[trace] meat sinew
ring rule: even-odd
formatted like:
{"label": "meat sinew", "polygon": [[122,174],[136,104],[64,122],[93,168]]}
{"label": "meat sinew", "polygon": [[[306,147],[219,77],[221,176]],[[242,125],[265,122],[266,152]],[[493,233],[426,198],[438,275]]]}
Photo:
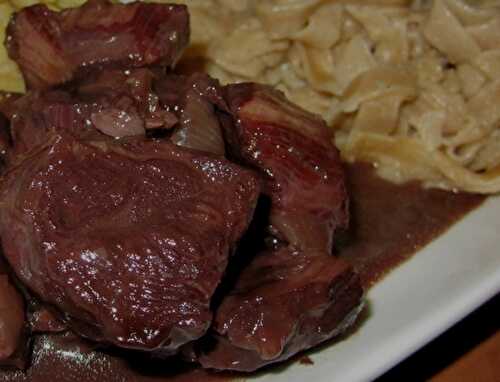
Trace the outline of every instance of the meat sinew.
{"label": "meat sinew", "polygon": [[80,77],[92,70],[104,68],[135,68],[150,65],[172,66],[180,56],[189,39],[189,17],[186,6],[180,5],[148,4],[139,2],[127,5],[113,4],[105,0],[91,0],[81,7],[58,12],[51,11],[44,5],[38,5],[26,8],[17,13],[9,25],[7,33],[7,46],[10,57],[18,63],[21,68],[29,88],[36,89],[45,88],[67,82],[76,77]]}
{"label": "meat sinew", "polygon": [[218,307],[213,325],[215,345],[211,342],[203,349],[199,360],[204,367],[245,371],[251,371],[270,363],[286,359],[302,350],[307,349],[340,333],[354,321],[361,305],[362,289],[358,278],[348,264],[331,256],[334,229],[345,227],[348,221],[347,200],[342,169],[338,153],[332,144],[324,122],[288,103],[280,93],[269,88],[251,84],[243,84],[227,87],[228,102],[237,122],[236,127],[226,124],[233,151],[246,163],[260,169],[266,179],[264,191],[271,199],[270,224],[269,231],[273,237],[271,248],[258,254],[242,272],[233,288]]}
{"label": "meat sinew", "polygon": [[63,134],[54,134],[47,145],[41,147],[28,158],[5,174],[0,193],[0,232],[6,257],[23,283],[44,301],[57,306],[73,329],[85,337],[125,347],[147,350],[160,349],[173,352],[181,345],[203,335],[211,323],[210,300],[226,267],[227,258],[250,221],[259,191],[258,181],[253,173],[225,160],[176,146],[167,142],[139,139],[117,143],[110,141],[82,142]]}

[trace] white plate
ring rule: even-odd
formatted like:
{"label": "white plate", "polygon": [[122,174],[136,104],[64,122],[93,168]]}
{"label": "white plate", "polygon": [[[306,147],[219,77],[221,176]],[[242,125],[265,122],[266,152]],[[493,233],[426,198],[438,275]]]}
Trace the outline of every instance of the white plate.
{"label": "white plate", "polygon": [[313,367],[296,363],[284,370],[263,374],[247,380],[254,381],[290,382],[294,381],[327,382],[371,381],[423,346],[500,291],[500,196],[488,200],[478,209],[469,214],[446,233],[430,244],[396,269],[369,291],[368,296],[370,315],[357,331],[346,339],[312,354]]}

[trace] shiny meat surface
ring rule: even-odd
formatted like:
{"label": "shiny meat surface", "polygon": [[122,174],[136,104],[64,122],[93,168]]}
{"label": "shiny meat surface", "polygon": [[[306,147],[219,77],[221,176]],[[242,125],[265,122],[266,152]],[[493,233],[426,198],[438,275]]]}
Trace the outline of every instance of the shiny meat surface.
{"label": "shiny meat surface", "polygon": [[50,11],[46,5],[35,5],[18,12],[9,24],[6,42],[10,57],[18,63],[30,89],[41,89],[60,84],[85,75],[93,70],[105,68],[135,68],[156,65],[170,67],[175,64],[189,40],[189,15],[186,7],[182,5],[152,4],[137,2],[129,5],[113,4],[105,0],[91,0],[80,7],[59,12]]}
{"label": "shiny meat surface", "polygon": [[83,142],[63,134],[53,134],[47,144],[5,174],[0,196],[0,230],[5,254],[20,280],[43,301],[57,307],[74,330],[85,337],[123,347],[147,350],[160,349],[165,352],[175,352],[180,345],[202,336],[211,323],[210,301],[226,267],[227,259],[251,219],[259,191],[258,181],[253,173],[223,159],[178,147],[166,141],[135,139],[116,142],[109,141]]}
{"label": "shiny meat surface", "polygon": [[[156,358],[181,352],[206,368],[250,371],[287,358],[341,333],[357,317],[363,293],[358,277],[346,263],[332,256],[335,230],[348,227],[348,201],[340,159],[324,121],[288,102],[282,94],[271,88],[250,83],[221,87],[219,82],[200,72],[186,77],[169,72],[189,40],[189,17],[186,6],[142,3],[113,4],[105,0],[91,0],[81,7],[56,13],[39,4],[16,13],[7,30],[8,54],[20,65],[30,91],[24,96],[12,99],[0,108],[11,124],[4,130],[5,170],[0,183],[0,234],[5,255],[17,277],[41,306],[28,312],[32,332],[60,331],[67,325],[74,333],[101,344],[151,352]],[[259,199],[258,218],[253,217]],[[7,335],[5,343],[15,343]]]}
{"label": "shiny meat surface", "polygon": [[[63,90],[33,91],[11,102],[9,107],[10,129],[13,145],[12,150],[8,150],[7,161],[14,162],[45,142],[50,132],[63,131],[83,140],[143,136],[149,132],[158,131],[170,132],[169,139],[176,145],[221,155],[225,153],[224,142],[219,122],[215,109],[227,110],[218,82],[203,74],[196,74],[189,77],[170,75],[162,75],[152,70],[142,68],[127,70],[105,70],[94,74]],[[4,140],[5,146],[9,145],[8,136]]]}
{"label": "shiny meat surface", "polygon": [[87,135],[95,138],[98,133],[87,122],[96,108],[92,105],[84,105],[79,103],[71,97],[69,93],[64,91],[50,91],[48,92],[31,92],[15,101],[11,106],[10,125],[10,131],[13,147],[7,151],[6,159],[8,165],[18,162],[42,145],[46,143],[51,132],[58,131],[64,131],[68,134],[83,137]]}
{"label": "shiny meat surface", "polygon": [[[356,270],[361,270],[361,276],[367,288],[374,277],[385,274],[399,262],[409,257],[415,250],[445,230],[459,218],[477,206],[484,200],[483,196],[423,189],[416,184],[406,185],[397,185],[386,182],[376,176],[371,165],[350,164],[348,172],[350,198],[355,214],[350,228],[354,235],[348,245],[343,245],[338,255],[352,262]],[[206,371],[198,369],[192,370],[177,359],[160,360],[156,362],[138,361],[136,353],[120,354],[89,349],[87,345],[82,339],[50,334],[36,337],[33,342],[33,363],[26,372],[20,372],[1,370],[0,382],[44,382],[48,381],[67,382],[121,382],[125,381],[142,382],[235,382],[240,378],[231,374]],[[390,234],[381,229],[387,222],[387,210],[379,206],[394,206],[394,194],[405,208],[398,211],[389,225]],[[328,361],[323,352],[338,346],[333,342],[318,354],[313,354],[314,366],[307,366],[303,372],[315,371],[318,362]],[[281,376],[282,368],[278,367],[261,374],[262,379],[277,373]],[[494,326],[496,316],[492,315],[490,321]],[[407,232],[422,233],[422,235],[408,235]],[[422,214],[421,210],[430,211],[430,214]],[[335,372],[332,367],[332,378],[335,379]],[[246,381],[252,381],[251,377]]]}
{"label": "shiny meat surface", "polygon": [[333,136],[323,120],[288,102],[282,93],[269,87],[253,84],[239,84],[226,87],[228,103],[235,116],[235,129],[232,124],[227,129],[227,134],[231,137],[234,154],[247,164],[258,168],[267,180],[264,191],[271,199],[272,207],[270,214],[271,233],[279,239],[298,249],[308,252],[331,253],[332,249],[334,231],[339,228],[346,228],[349,220],[348,205],[348,197],[345,185],[344,174],[338,151],[332,143]]}
{"label": "shiny meat surface", "polygon": [[341,333],[355,321],[362,293],[358,277],[347,263],[330,256],[313,256],[283,247],[275,250],[259,253],[249,266],[244,269],[236,284],[217,311],[214,326],[216,345],[199,358],[200,363],[207,368],[253,371],[267,364],[285,360],[298,352],[312,347]]}
{"label": "shiny meat surface", "polygon": [[252,371],[267,364],[287,359],[298,352],[307,349],[340,333],[353,322],[359,310],[363,293],[358,277],[346,263],[332,256],[333,233],[337,229],[346,227],[348,220],[348,203],[342,168],[338,153],[330,139],[323,139],[329,133],[324,122],[288,103],[280,93],[270,88],[253,84],[229,85],[226,93],[229,106],[234,115],[235,125],[225,123],[233,154],[245,163],[259,169],[266,180],[263,192],[271,199],[268,233],[272,235],[267,249],[260,253],[242,270],[233,287],[217,309],[213,326],[215,346],[210,340],[207,346],[201,345],[199,360],[203,367],[244,371]]}
{"label": "shiny meat surface", "polygon": [[10,131],[14,148],[8,152],[7,159],[11,162],[29,154],[30,151],[45,143],[52,132],[62,131],[81,139],[103,139],[107,137],[120,138],[129,136],[144,135],[149,126],[170,128],[177,123],[176,116],[163,109],[159,104],[158,98],[152,90],[153,72],[147,69],[124,70],[105,70],[93,76],[90,76],[73,88],[62,90],[33,91],[9,103]]}
{"label": "shiny meat surface", "polygon": [[79,82],[73,92],[73,96],[83,105],[94,105],[92,114],[88,118],[87,124],[91,124],[103,134],[116,138],[138,135],[144,135],[148,130],[161,129],[170,129],[178,123],[176,115],[166,110],[161,105],[158,97],[152,86],[158,76],[155,72],[149,69],[142,68],[127,70],[104,70]]}

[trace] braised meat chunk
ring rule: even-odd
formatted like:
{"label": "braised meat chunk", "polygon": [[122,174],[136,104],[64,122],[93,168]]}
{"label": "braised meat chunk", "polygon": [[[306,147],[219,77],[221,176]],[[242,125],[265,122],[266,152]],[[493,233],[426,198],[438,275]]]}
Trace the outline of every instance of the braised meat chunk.
{"label": "braised meat chunk", "polygon": [[75,89],[33,91],[11,103],[10,128],[13,144],[13,148],[7,157],[11,162],[18,156],[25,156],[39,145],[44,144],[52,132],[64,132],[80,139],[101,139],[105,136],[118,138],[145,134],[147,123],[151,120],[162,120],[162,124],[167,124],[166,120],[175,119],[175,116],[170,117],[166,111],[161,110],[151,90],[152,73],[146,69],[137,69],[126,72],[120,71],[104,71],[98,75],[87,79]]}
{"label": "braised meat chunk", "polygon": [[245,371],[251,371],[270,363],[286,359],[302,350],[307,349],[340,333],[353,322],[359,310],[363,293],[358,277],[346,263],[332,256],[333,235],[336,229],[345,227],[348,220],[347,199],[342,168],[337,150],[331,143],[324,122],[292,105],[277,91],[254,84],[230,85],[227,89],[228,103],[235,117],[235,124],[225,124],[234,154],[247,164],[259,168],[266,180],[263,191],[271,200],[269,235],[273,236],[269,249],[259,253],[241,273],[235,285],[217,309],[213,326],[215,346],[211,340],[201,351],[200,362],[204,367]]}
{"label": "braised meat chunk", "polygon": [[0,232],[6,257],[23,283],[42,300],[57,307],[74,330],[87,338],[123,347],[147,350],[159,349],[174,352],[180,345],[203,336],[211,322],[210,301],[226,267],[227,259],[251,219],[259,191],[258,181],[253,173],[225,160],[178,147],[167,142],[140,139],[117,143],[102,141],[84,143],[64,134],[53,134],[48,143],[5,174],[0,194]]}
{"label": "braised meat chunk", "polygon": [[87,122],[92,114],[91,108],[87,105],[80,104],[65,91],[50,91],[46,92],[33,92],[21,97],[11,104],[10,116],[10,134],[12,142],[12,148],[7,151],[6,160],[9,166],[22,159],[40,146],[45,144],[48,140],[51,132],[64,131],[68,134],[83,137],[87,135],[91,137],[96,135],[97,130],[90,128]]}
{"label": "braised meat chunk", "polygon": [[334,233],[337,228],[346,228],[349,220],[348,207],[348,196],[346,190],[343,170],[338,151],[332,143],[333,136],[322,119],[301,109],[287,100],[282,93],[269,87],[250,83],[231,85],[226,88],[227,101],[235,117],[233,124],[226,124],[227,135],[229,136],[234,154],[246,164],[258,168],[267,180],[264,191],[272,200],[272,208],[270,212],[271,233],[276,237],[303,251],[310,252],[331,253]]}
{"label": "braised meat chunk", "polygon": [[235,286],[217,310],[213,328],[215,345],[209,341],[201,346],[202,352],[199,361],[203,367],[224,370],[253,371],[268,364],[285,360],[297,353],[310,348],[341,333],[353,323],[359,311],[362,292],[358,278],[349,265],[331,256],[313,256],[283,247],[278,249],[259,253],[250,265],[244,269]]}
{"label": "braised meat chunk", "polygon": [[[10,57],[18,63],[29,87],[26,95],[10,98],[0,109],[7,119],[0,120],[2,173],[0,180],[0,234],[4,255],[28,299],[28,320],[32,334],[69,331],[99,344],[143,351],[158,358],[179,353],[209,369],[249,371],[283,360],[338,335],[353,323],[362,305],[363,290],[353,268],[332,254],[336,231],[348,227],[349,207],[342,164],[324,120],[297,107],[272,88],[251,83],[224,86],[204,73],[181,75],[171,71],[189,40],[189,17],[186,6],[142,3],[114,4],[104,0],[91,0],[81,7],[54,13],[44,5],[29,6],[13,16],[8,28],[7,44]],[[14,360],[26,325],[23,300],[0,269],[0,364]]]}
{"label": "braised meat chunk", "polygon": [[62,131],[79,139],[102,139],[106,137],[119,138],[145,135],[156,130],[168,131],[167,138],[179,146],[195,149],[224,156],[225,146],[221,129],[215,110],[227,110],[218,82],[204,74],[195,74],[191,76],[163,75],[146,68],[125,70],[105,70],[93,74],[64,89],[39,91],[33,91],[11,102],[7,115],[10,119],[10,131],[14,147],[7,154],[7,159],[12,162],[17,157],[26,155],[37,146],[46,142],[50,132]]}
{"label": "braised meat chunk", "polygon": [[7,46],[10,57],[18,63],[30,89],[41,89],[64,83],[87,74],[91,71],[106,68],[136,68],[151,65],[172,66],[179,58],[189,39],[189,17],[186,6],[180,5],[149,4],[138,2],[129,5],[113,4],[106,0],[91,0],[79,8],[69,9],[59,13],[52,11],[45,5],[38,5],[26,8],[17,13],[9,25],[7,33]]}
{"label": "braised meat chunk", "polygon": [[118,70],[103,70],[78,82],[71,93],[78,102],[80,111],[87,110],[87,117],[86,124],[95,128],[105,135],[117,138],[138,135],[144,135],[148,131],[156,129],[170,129],[178,123],[177,116],[162,107],[156,93],[153,88],[153,83],[158,79],[155,71],[145,68],[140,69]]}

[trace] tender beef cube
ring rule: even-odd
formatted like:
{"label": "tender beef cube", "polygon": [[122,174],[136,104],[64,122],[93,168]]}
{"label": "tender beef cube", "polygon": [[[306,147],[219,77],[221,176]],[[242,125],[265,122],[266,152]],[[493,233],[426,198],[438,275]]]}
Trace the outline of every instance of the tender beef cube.
{"label": "tender beef cube", "polygon": [[0,256],[0,366],[20,368],[24,368],[26,361],[25,357],[26,353],[27,345],[25,338],[25,309],[23,297],[13,284],[8,272],[8,267],[4,260]]}
{"label": "tender beef cube", "polygon": [[301,109],[297,106],[288,102],[282,93],[269,87],[250,83],[231,85],[226,88],[228,103],[235,116],[236,125],[231,124],[226,126],[227,134],[232,142],[233,152],[246,164],[258,168],[267,179],[264,191],[273,200],[270,219],[270,230],[277,237],[295,247],[308,252],[330,253],[332,249],[334,231],[338,228],[346,228],[348,224],[348,196],[346,190],[343,170],[338,151],[332,142],[333,136],[322,119]]}
{"label": "tender beef cube", "polygon": [[9,160],[21,155],[25,155],[41,144],[45,143],[50,132],[63,131],[81,139],[102,139],[106,137],[121,138],[130,136],[145,135],[147,130],[153,128],[171,129],[177,122],[177,117],[163,108],[152,88],[155,74],[146,68],[125,71],[113,70],[105,70],[87,78],[75,87],[70,87],[64,90],[34,91],[10,103],[11,134],[14,145],[8,156]]}
{"label": "tender beef cube", "polygon": [[253,84],[230,85],[226,90],[226,97],[234,119],[224,124],[232,153],[245,163],[260,170],[265,179],[263,192],[271,198],[269,233],[271,237],[269,248],[258,254],[242,271],[234,286],[216,310],[212,338],[194,348],[203,367],[244,371],[252,371],[267,364],[287,359],[298,352],[316,345],[340,333],[353,323],[360,309],[363,292],[358,277],[348,264],[332,256],[333,235],[336,229],[346,227],[348,220],[348,202],[343,173],[338,153],[331,141],[326,125],[318,118],[287,102],[280,93],[269,88]]}
{"label": "tender beef cube", "polygon": [[133,70],[105,70],[80,81],[73,94],[81,103],[99,105],[99,110],[89,118],[96,129],[109,136],[119,138],[126,136],[143,135],[147,130],[162,129],[168,130],[178,123],[178,119],[174,113],[167,110],[160,104],[158,96],[153,88],[153,84],[157,79],[158,75],[157,71],[142,68]]}
{"label": "tender beef cube", "polygon": [[359,310],[359,303],[362,293],[357,276],[347,264],[331,256],[312,256],[285,248],[260,253],[242,273],[233,289],[218,308],[213,328],[217,334],[215,347],[201,356],[199,360],[204,367],[219,369],[230,369],[242,371],[252,371],[267,364],[284,360],[298,352],[316,345],[342,332],[353,323]]}
{"label": "tender beef cube", "polygon": [[88,122],[92,112],[95,107],[91,105],[81,105],[66,92],[62,91],[51,91],[47,92],[31,92],[11,103],[10,132],[13,145],[12,149],[7,151],[7,164],[10,165],[21,160],[42,145],[46,144],[51,132],[62,131],[82,138],[87,135],[96,139],[97,130],[91,128]]}
{"label": "tender beef cube", "polygon": [[175,64],[189,40],[189,15],[185,5],[151,4],[137,2],[125,5],[112,3],[105,0],[91,0],[81,7],[58,12],[50,11],[46,5],[36,5],[26,8],[15,14],[7,29],[7,46],[10,57],[19,64],[29,89],[43,89],[83,77],[92,71],[104,68],[136,68],[154,65],[170,67]]}
{"label": "tender beef cube", "polygon": [[[281,93],[265,86],[248,83],[223,87],[204,73],[182,76],[169,73],[189,40],[189,18],[186,6],[139,3],[113,4],[105,0],[91,0],[81,7],[52,13],[45,5],[35,5],[16,13],[7,29],[8,54],[19,64],[31,92],[9,102],[9,108],[0,107],[11,122],[6,141],[6,171],[0,184],[0,235],[6,258],[19,279],[41,304],[30,316],[32,331],[59,331],[67,325],[77,334],[100,343],[153,352],[157,356],[174,354],[181,349],[205,368],[250,371],[287,358],[337,335],[353,323],[362,305],[363,289],[351,266],[332,255],[335,230],[348,227],[348,201],[341,162],[324,121],[288,102]],[[245,259],[242,246],[232,259],[245,264],[230,275],[226,268],[242,236],[251,237],[247,231],[259,197],[271,203],[262,232],[254,239],[262,244]],[[16,331],[0,337],[0,358],[14,359]],[[0,299],[12,299],[14,289],[3,288]],[[13,327],[13,312],[0,317]]]}
{"label": "tender beef cube", "polygon": [[21,281],[44,302],[57,307],[73,330],[85,337],[127,348],[175,352],[179,346],[202,336],[210,326],[212,315],[210,308],[211,299],[226,267],[227,260],[251,219],[259,192],[259,180],[253,173],[222,158],[179,147],[168,142],[138,138],[118,141],[78,141],[70,136],[61,133],[52,135],[44,146],[6,173],[0,191],[0,232],[6,257]]}
{"label": "tender beef cube", "polygon": [[11,162],[14,157],[25,155],[46,141],[49,131],[64,131],[84,140],[93,139],[102,139],[106,136],[116,138],[144,135],[149,131],[160,129],[165,131],[174,130],[170,132],[170,140],[177,145],[224,156],[224,143],[220,125],[215,110],[227,110],[218,82],[205,75],[198,74],[188,77],[171,75],[162,76],[152,70],[142,68],[133,70],[103,70],[63,90],[34,91],[9,103],[13,148],[7,157]]}

